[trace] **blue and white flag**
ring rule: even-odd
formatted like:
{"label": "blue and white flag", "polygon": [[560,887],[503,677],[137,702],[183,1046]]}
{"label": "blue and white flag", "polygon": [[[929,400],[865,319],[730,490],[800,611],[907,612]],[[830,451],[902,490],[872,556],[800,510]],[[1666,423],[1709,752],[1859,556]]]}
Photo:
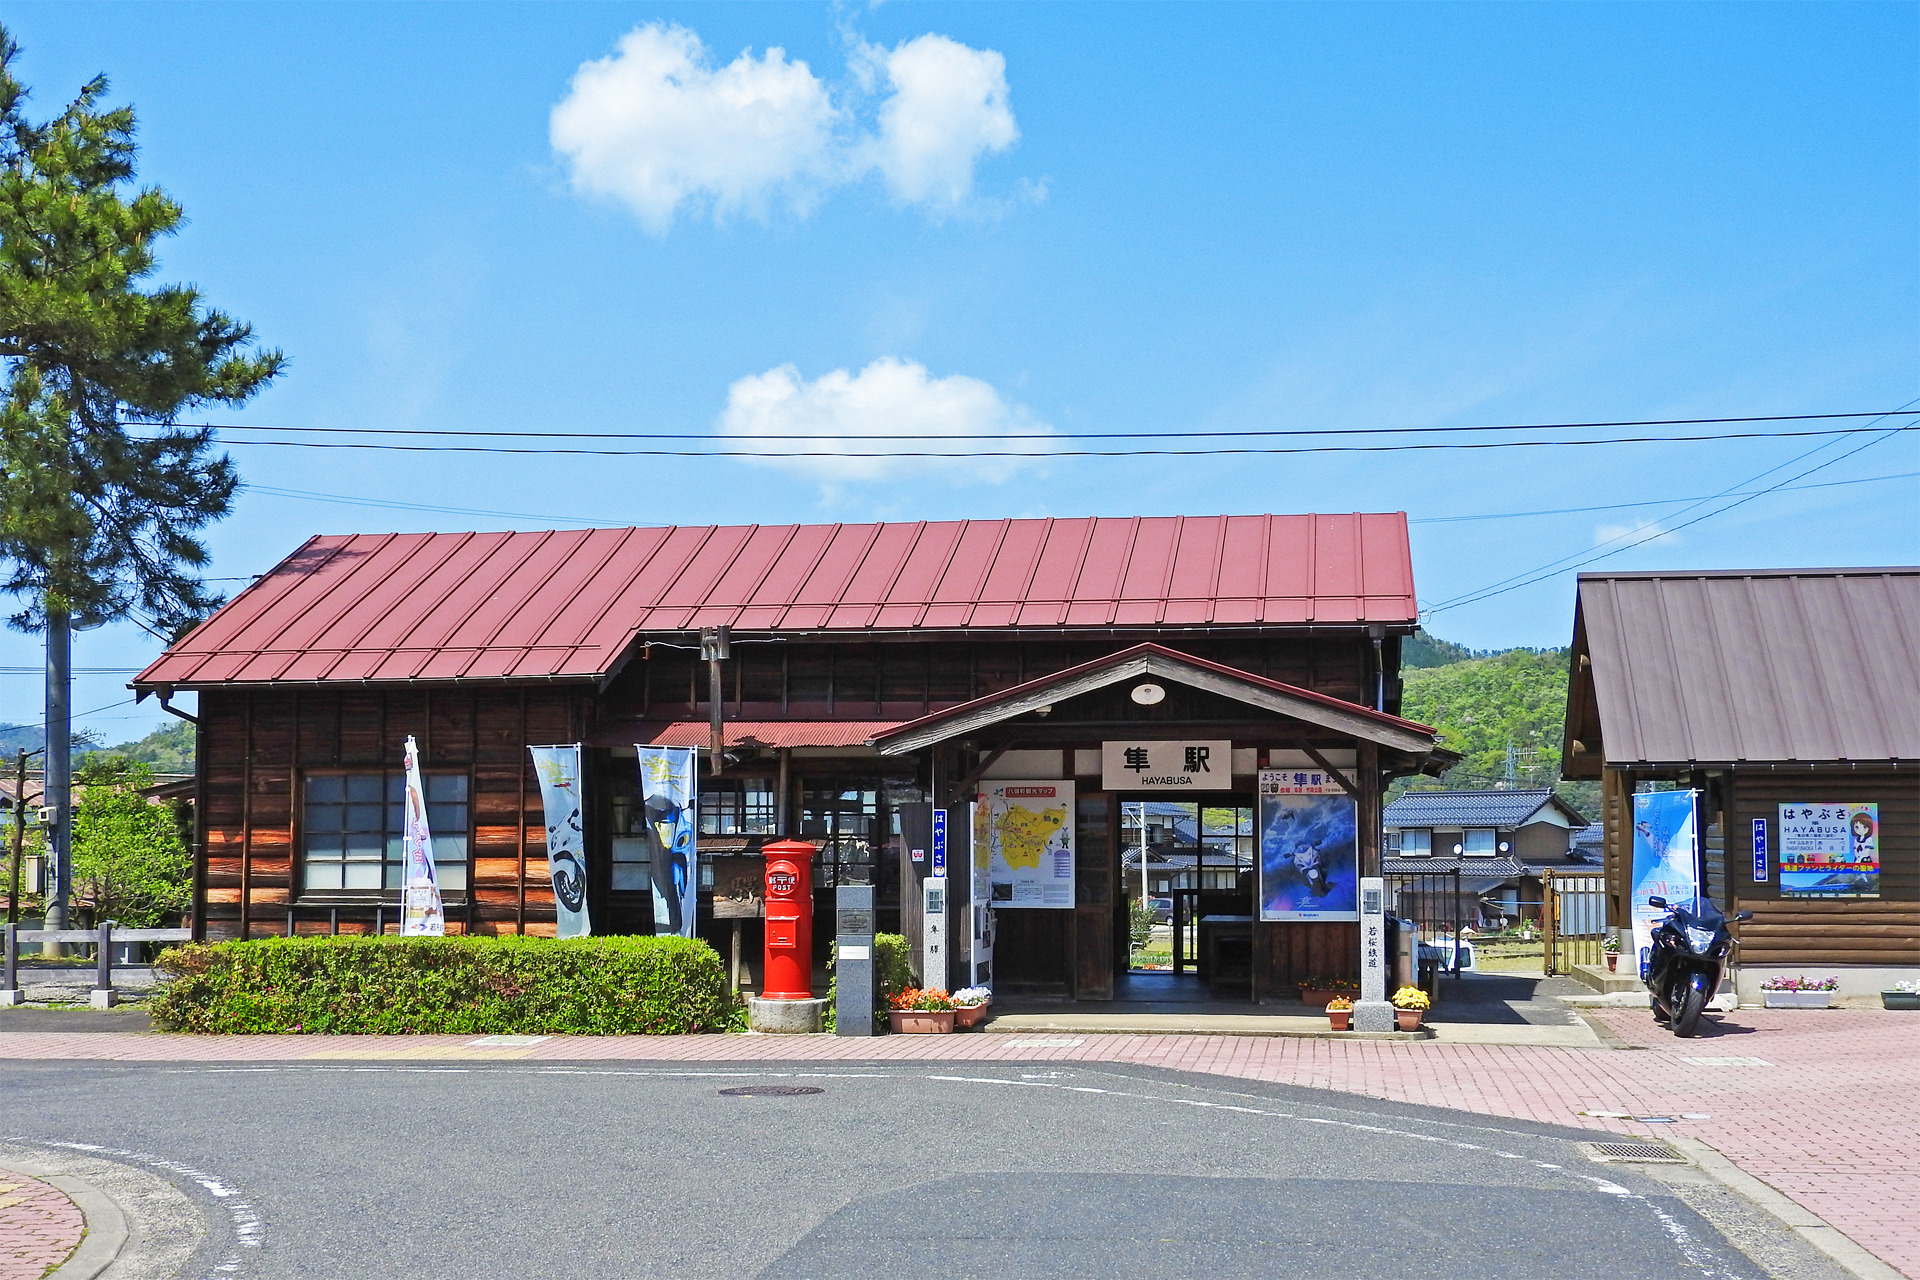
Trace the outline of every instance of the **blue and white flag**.
{"label": "blue and white flag", "polygon": [[590,936],[591,930],[587,900],[581,788],[581,745],[529,746],[541,791],[546,831],[546,850],[556,909],[556,938]]}
{"label": "blue and white flag", "polygon": [[698,887],[695,834],[697,825],[697,748],[664,748],[639,745],[637,749],[640,796],[644,807],[656,907],[656,931],[688,937],[694,936]]}
{"label": "blue and white flag", "polygon": [[1639,793],[1632,796],[1633,828],[1633,854],[1630,905],[1634,945],[1642,977],[1646,974],[1653,933],[1665,913],[1649,904],[1648,898],[1659,895],[1672,905],[1696,909],[1698,894],[1698,855],[1696,805],[1696,790]]}
{"label": "blue and white flag", "polygon": [[432,843],[415,738],[409,735],[405,741],[404,764],[403,872],[401,888],[402,905],[401,936],[445,936],[444,903],[437,883]]}

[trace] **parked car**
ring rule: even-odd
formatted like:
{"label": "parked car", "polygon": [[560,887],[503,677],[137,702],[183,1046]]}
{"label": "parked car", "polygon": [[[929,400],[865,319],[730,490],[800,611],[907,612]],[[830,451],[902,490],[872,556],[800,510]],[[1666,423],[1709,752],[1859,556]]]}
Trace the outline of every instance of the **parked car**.
{"label": "parked car", "polygon": [[1173,900],[1169,897],[1158,897],[1149,899],[1153,910],[1154,919],[1155,923],[1171,923],[1173,911]]}

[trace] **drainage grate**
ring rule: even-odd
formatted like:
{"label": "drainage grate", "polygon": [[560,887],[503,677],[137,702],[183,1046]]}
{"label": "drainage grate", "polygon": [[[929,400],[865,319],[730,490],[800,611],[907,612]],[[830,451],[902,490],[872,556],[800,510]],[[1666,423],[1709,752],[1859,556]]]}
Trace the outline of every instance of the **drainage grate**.
{"label": "drainage grate", "polygon": [[1680,1164],[1688,1163],[1686,1158],[1672,1147],[1656,1143],[1621,1142],[1583,1144],[1588,1148],[1589,1158],[1604,1162],[1667,1163]]}
{"label": "drainage grate", "polygon": [[815,1086],[797,1085],[777,1085],[755,1085],[726,1088],[718,1091],[720,1096],[737,1097],[784,1097],[820,1094],[824,1092],[823,1088]]}

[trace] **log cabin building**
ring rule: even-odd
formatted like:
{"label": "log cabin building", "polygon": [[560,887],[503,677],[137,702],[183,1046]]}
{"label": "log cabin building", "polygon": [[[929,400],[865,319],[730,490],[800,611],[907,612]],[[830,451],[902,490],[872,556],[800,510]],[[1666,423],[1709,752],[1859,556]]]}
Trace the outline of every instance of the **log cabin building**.
{"label": "log cabin building", "polygon": [[[1736,987],[1743,1002],[1759,1002],[1759,983],[1775,974],[1839,977],[1842,996],[1860,999],[1920,975],[1920,568],[1585,574],[1579,576],[1565,732],[1564,776],[1601,781],[1608,924],[1629,929],[1633,793],[1665,785],[1697,789],[1703,891],[1723,912],[1752,911],[1752,922],[1736,925]],[[1841,831],[1868,805],[1878,867],[1873,877],[1820,873],[1820,858],[1794,848],[1792,826],[1831,812]]]}
{"label": "log cabin building", "polygon": [[[1353,514],[330,536],[312,538],[136,677],[138,695],[198,695],[194,929],[209,940],[396,929],[398,774],[405,737],[418,739],[449,932],[552,934],[555,914],[530,745],[584,743],[589,906],[595,933],[651,933],[657,916],[645,875],[635,876],[635,744],[703,749],[698,841],[702,866],[787,834],[816,843],[816,914],[830,910],[836,884],[875,884],[880,928],[918,935],[926,827],[937,804],[964,833],[974,793],[996,779],[1072,782],[1075,854],[1071,899],[1057,909],[995,910],[994,984],[1107,1000],[1130,962],[1119,806],[1166,793],[1114,785],[1102,749],[1116,742],[1224,742],[1223,779],[1205,803],[1251,811],[1260,768],[1323,769],[1356,799],[1361,873],[1379,873],[1381,795],[1390,779],[1451,764],[1432,729],[1399,718],[1399,643],[1418,623],[1404,514]],[[1285,997],[1307,975],[1358,975],[1358,925],[1348,922],[1261,922],[1244,875],[1202,907],[1251,920],[1246,994]],[[722,946],[722,929],[702,906],[700,933]],[[725,658],[702,658],[702,636],[725,639]]]}

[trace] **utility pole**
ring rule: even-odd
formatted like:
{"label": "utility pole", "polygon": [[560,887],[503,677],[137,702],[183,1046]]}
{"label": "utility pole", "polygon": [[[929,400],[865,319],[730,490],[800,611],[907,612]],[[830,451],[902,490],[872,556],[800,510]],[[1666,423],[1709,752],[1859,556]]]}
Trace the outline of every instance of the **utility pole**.
{"label": "utility pole", "polygon": [[701,657],[708,662],[711,742],[710,755],[710,774],[717,775],[724,769],[724,707],[722,661],[729,657],[730,627],[722,626],[701,630],[700,635]]}
{"label": "utility pole", "polygon": [[[70,692],[71,620],[64,607],[56,609],[49,591],[46,638],[45,744],[46,758],[43,803],[52,809],[52,821],[46,830],[46,851],[51,863],[52,881],[47,891],[45,925],[48,930],[66,929],[71,888],[70,836],[71,822],[71,710]],[[63,943],[45,943],[46,955],[64,954]]]}

